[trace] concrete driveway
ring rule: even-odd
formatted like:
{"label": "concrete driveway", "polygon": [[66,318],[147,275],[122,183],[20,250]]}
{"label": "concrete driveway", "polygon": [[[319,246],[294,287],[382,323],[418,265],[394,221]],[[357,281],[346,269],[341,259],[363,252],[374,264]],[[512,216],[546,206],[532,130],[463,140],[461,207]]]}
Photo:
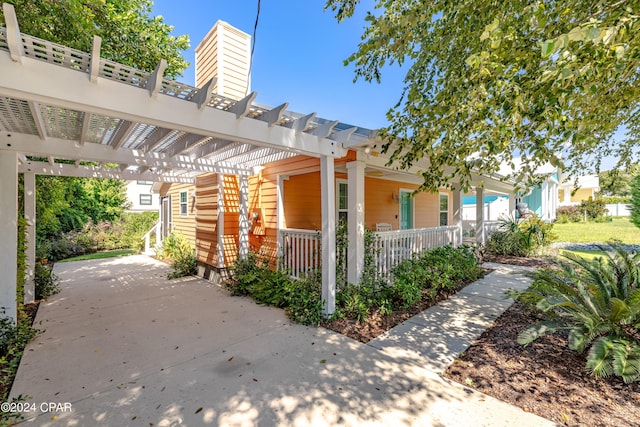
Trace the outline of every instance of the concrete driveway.
{"label": "concrete driveway", "polygon": [[[165,280],[166,265],[144,256],[56,264],[56,272],[62,279],[62,292],[41,304],[35,325],[45,331],[27,347],[11,395],[28,395],[29,411],[24,422],[45,426],[321,426],[347,425],[476,426],[537,426],[554,424],[485,395],[444,379],[417,363],[411,363],[322,328],[303,327],[289,322],[282,310],[258,306],[249,299],[229,296],[224,290],[200,278]],[[49,403],[61,404],[49,412]]]}

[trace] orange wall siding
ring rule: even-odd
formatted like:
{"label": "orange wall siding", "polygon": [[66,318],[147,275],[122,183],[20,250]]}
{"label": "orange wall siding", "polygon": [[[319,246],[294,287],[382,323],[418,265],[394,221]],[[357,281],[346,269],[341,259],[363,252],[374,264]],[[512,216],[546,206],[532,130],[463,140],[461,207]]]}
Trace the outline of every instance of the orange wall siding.
{"label": "orange wall siding", "polygon": [[214,266],[218,265],[217,247],[218,221],[218,174],[206,174],[196,177],[196,244],[197,258],[199,262]]}

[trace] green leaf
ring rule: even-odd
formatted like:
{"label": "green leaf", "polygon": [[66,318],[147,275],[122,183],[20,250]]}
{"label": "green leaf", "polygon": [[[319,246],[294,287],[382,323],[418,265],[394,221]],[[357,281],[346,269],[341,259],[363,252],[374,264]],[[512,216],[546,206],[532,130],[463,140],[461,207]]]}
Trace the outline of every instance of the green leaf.
{"label": "green leaf", "polygon": [[565,325],[563,323],[551,321],[542,321],[530,327],[519,333],[517,338],[517,342],[522,345],[527,345],[539,338],[547,334],[555,332],[563,327]]}
{"label": "green leaf", "polygon": [[598,378],[601,378],[609,376],[613,373],[613,353],[614,343],[612,339],[605,337],[601,337],[593,344],[588,354],[586,367]]}
{"label": "green leaf", "polygon": [[584,29],[580,27],[575,27],[567,34],[569,38],[570,41],[581,41],[585,39],[586,33],[585,29]]}
{"label": "green leaf", "polygon": [[551,55],[555,50],[555,40],[548,40],[544,42],[541,42],[541,49],[542,57],[545,58]]}

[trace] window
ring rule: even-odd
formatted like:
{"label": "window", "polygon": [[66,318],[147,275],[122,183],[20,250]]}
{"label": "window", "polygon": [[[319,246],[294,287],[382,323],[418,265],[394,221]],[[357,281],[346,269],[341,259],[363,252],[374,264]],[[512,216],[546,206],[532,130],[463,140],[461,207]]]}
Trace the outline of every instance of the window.
{"label": "window", "polygon": [[448,226],[449,202],[449,194],[439,194],[439,226]]}
{"label": "window", "polygon": [[348,186],[346,180],[337,180],[337,201],[336,205],[337,209],[337,218],[338,222],[343,221],[347,221],[348,213]]}
{"label": "window", "polygon": [[179,203],[180,209],[180,216],[187,216],[188,214],[188,201],[187,203],[188,197],[188,192],[186,191],[181,191],[180,194],[180,205]]}
{"label": "window", "polygon": [[140,198],[139,203],[141,205],[152,205],[152,195],[150,194],[140,194]]}
{"label": "window", "polygon": [[138,180],[137,179],[137,184],[140,185],[153,185],[153,183],[152,181]]}

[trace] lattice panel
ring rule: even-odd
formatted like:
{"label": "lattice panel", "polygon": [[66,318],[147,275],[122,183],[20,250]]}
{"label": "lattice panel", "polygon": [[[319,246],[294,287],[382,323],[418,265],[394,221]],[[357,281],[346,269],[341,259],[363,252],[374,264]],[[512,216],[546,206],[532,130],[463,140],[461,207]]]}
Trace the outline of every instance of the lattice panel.
{"label": "lattice panel", "polygon": [[23,35],[23,45],[26,56],[63,66],[67,68],[75,69],[87,72],[90,66],[90,55],[81,51],[57,44],[31,36]]}
{"label": "lattice panel", "polygon": [[161,152],[173,144],[177,141],[188,135],[187,133],[175,130],[170,133],[170,134],[168,138],[166,138],[164,142],[160,145],[154,148],[153,152]]}
{"label": "lattice panel", "polygon": [[163,79],[162,83],[162,87],[160,92],[166,95],[186,100],[191,100],[196,93],[197,93],[198,89],[192,86],[175,81],[167,79]]}
{"label": "lattice panel", "polygon": [[0,124],[4,130],[27,134],[37,135],[38,131],[34,120],[30,110],[28,102],[12,98],[0,97]]}
{"label": "lattice panel", "polygon": [[6,41],[6,30],[4,27],[0,27],[0,49],[7,50],[8,50],[8,45]]}
{"label": "lattice panel", "polygon": [[113,133],[117,128],[121,120],[114,118],[95,114],[91,114],[89,126],[85,140],[88,142],[103,144],[107,144],[109,141]]}
{"label": "lattice panel", "polygon": [[40,108],[47,134],[52,137],[70,140],[78,140],[80,136],[82,125],[83,113],[75,110],[70,110],[58,107],[45,105],[41,105]]}
{"label": "lattice panel", "polygon": [[139,123],[135,128],[127,140],[121,147],[134,149],[145,141],[145,139],[157,128],[152,125]]}
{"label": "lattice panel", "polygon": [[132,67],[124,65],[108,60],[101,59],[99,75],[104,78],[117,81],[123,82],[136,87],[145,87],[147,86],[150,74],[144,71],[138,70]]}

